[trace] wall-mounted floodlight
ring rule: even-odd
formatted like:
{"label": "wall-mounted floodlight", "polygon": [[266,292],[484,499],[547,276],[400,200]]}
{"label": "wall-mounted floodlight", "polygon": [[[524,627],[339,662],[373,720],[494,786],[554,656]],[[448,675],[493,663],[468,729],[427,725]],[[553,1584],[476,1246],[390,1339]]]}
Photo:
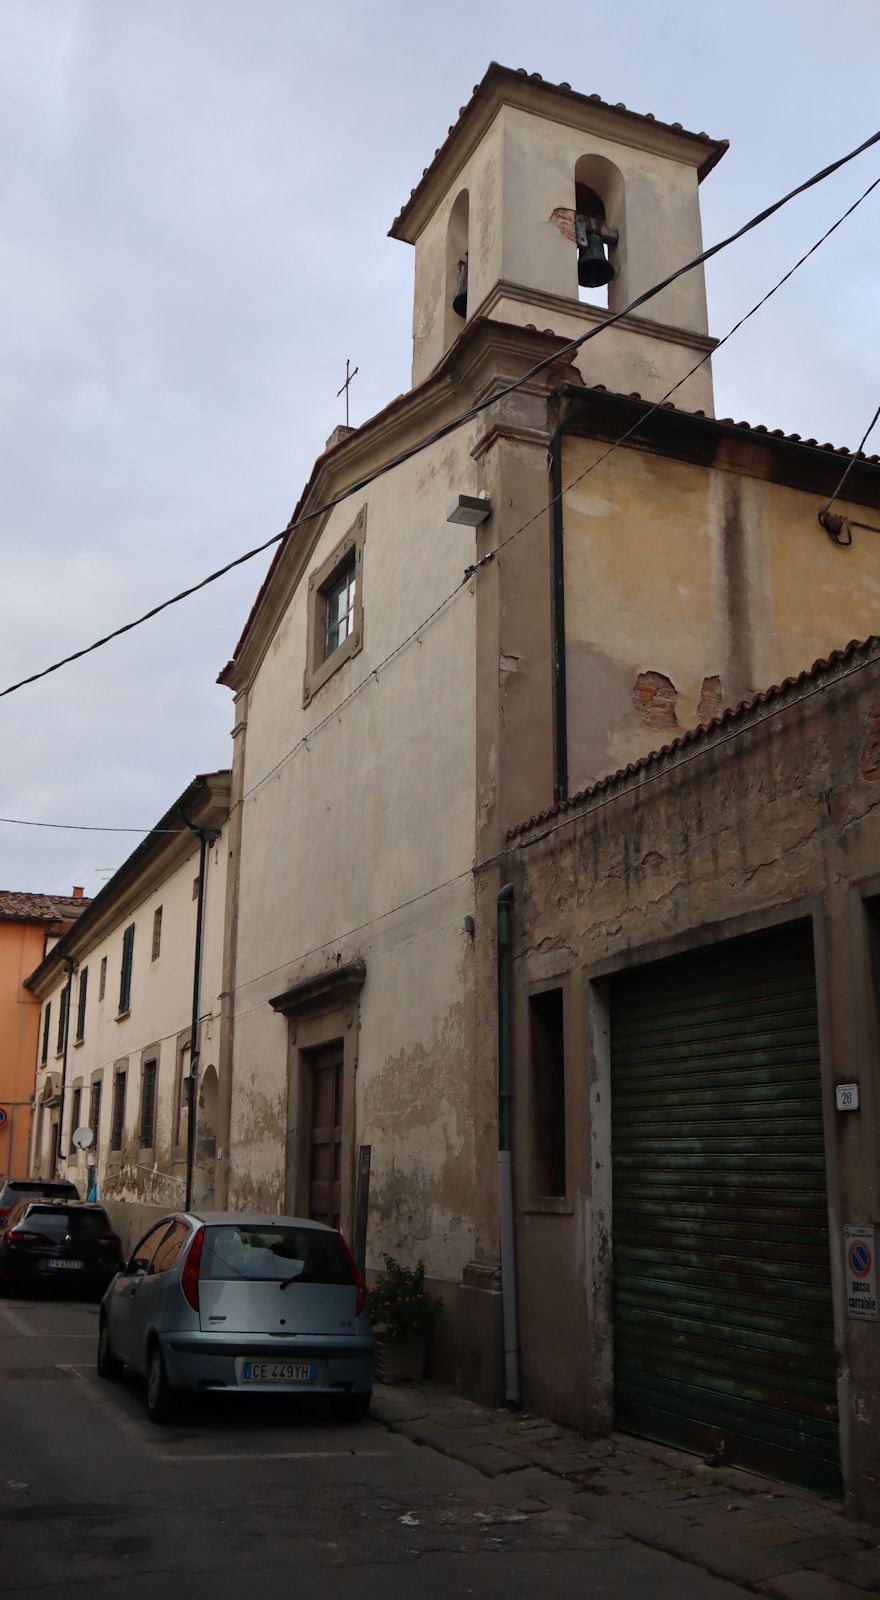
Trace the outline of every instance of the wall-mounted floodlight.
{"label": "wall-mounted floodlight", "polygon": [[450,523],[475,527],[480,525],[491,515],[492,507],[489,495],[484,491],[478,496],[459,494],[448,508],[446,521]]}

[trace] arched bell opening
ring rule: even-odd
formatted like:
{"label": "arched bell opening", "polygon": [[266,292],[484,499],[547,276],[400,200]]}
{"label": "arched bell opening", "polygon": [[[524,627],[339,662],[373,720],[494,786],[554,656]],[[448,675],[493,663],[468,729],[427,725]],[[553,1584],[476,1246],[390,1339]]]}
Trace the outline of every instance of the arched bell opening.
{"label": "arched bell opening", "polygon": [[469,198],[467,190],[461,190],[451,208],[447,229],[445,273],[445,347],[449,347],[461,331],[469,313],[468,290]]}
{"label": "arched bell opening", "polygon": [[624,253],[622,249],[623,217],[623,180],[620,171],[603,156],[582,156],[575,167],[575,237],[577,256],[578,297],[580,301],[614,311],[626,304],[625,287],[623,280]]}

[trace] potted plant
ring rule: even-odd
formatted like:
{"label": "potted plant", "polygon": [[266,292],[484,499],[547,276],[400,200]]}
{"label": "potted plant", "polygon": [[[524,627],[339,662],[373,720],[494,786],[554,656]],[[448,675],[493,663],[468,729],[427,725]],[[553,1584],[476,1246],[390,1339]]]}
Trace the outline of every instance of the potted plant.
{"label": "potted plant", "polygon": [[424,1374],[426,1341],[429,1330],[441,1304],[440,1300],[427,1294],[424,1286],[425,1266],[420,1260],[413,1269],[404,1267],[391,1256],[384,1254],[384,1269],[378,1276],[369,1293],[369,1308],[377,1343],[377,1377],[383,1382],[418,1381]]}

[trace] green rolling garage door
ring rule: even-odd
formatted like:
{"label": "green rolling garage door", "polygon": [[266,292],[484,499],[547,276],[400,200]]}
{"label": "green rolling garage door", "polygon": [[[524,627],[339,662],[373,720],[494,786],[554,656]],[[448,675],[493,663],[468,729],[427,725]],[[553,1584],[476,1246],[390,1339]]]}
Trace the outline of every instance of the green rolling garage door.
{"label": "green rolling garage door", "polygon": [[611,987],[614,1311],[616,1418],[619,1427],[805,1484],[837,1491],[840,1485],[826,1186],[815,979],[811,930],[802,925],[681,957],[615,980]]}

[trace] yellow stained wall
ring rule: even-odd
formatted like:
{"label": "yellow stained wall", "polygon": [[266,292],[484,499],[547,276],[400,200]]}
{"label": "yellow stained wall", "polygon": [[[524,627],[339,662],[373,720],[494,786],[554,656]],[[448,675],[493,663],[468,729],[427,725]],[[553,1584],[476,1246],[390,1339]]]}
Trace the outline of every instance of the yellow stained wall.
{"label": "yellow stained wall", "polygon": [[[820,496],[760,477],[767,455],[756,448],[754,474],[740,466],[694,464],[638,449],[619,449],[579,484],[575,481],[608,447],[600,441],[568,437],[563,446],[563,483],[571,484],[564,501],[566,646],[570,793],[662,745],[711,716],[798,672],[855,638],[865,638],[877,630],[880,613],[880,534],[856,530],[850,550],[835,546],[817,522]],[[865,511],[842,502],[834,509],[870,521]]]}
{"label": "yellow stained wall", "polygon": [[40,1004],[23,986],[23,981],[41,962],[45,946],[45,926],[39,922],[0,921],[0,1106],[6,1111],[7,1119],[0,1129],[0,1174],[25,1175],[28,1170],[28,1154],[40,1018]]}

